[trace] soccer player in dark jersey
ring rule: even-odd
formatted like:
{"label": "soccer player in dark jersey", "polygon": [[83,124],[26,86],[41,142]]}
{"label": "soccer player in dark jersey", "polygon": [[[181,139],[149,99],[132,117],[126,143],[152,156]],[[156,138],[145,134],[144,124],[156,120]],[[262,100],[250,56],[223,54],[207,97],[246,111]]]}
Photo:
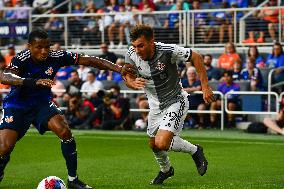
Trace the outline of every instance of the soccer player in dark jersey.
{"label": "soccer player in dark jersey", "polygon": [[35,30],[30,33],[28,39],[28,49],[24,50],[15,56],[8,67],[4,71],[0,78],[2,84],[12,85],[10,92],[4,100],[3,106],[3,117],[0,124],[0,181],[3,180],[5,167],[9,161],[11,153],[17,141],[23,137],[32,123],[36,127],[40,134],[44,134],[46,130],[50,130],[56,134],[61,140],[61,147],[62,153],[65,159],[68,172],[68,187],[74,189],[83,189],[92,188],[78,179],[77,172],[77,157],[76,144],[69,127],[61,112],[52,101],[51,87],[54,83],[53,80],[59,68],[63,66],[80,65],[91,66],[100,69],[104,69],[118,72],[122,74],[135,74],[135,69],[127,65],[121,66],[116,65],[106,60],[97,57],[81,56],[79,54],[66,51],[50,51],[51,42],[47,33],[42,30]]}
{"label": "soccer player in dark jersey", "polygon": [[201,146],[192,144],[179,136],[183,126],[184,120],[187,114],[189,107],[189,103],[187,99],[187,94],[182,88],[178,74],[177,65],[180,61],[184,62],[191,61],[194,65],[198,73],[201,82],[201,86],[203,93],[203,99],[207,104],[215,100],[211,89],[208,84],[208,80],[201,55],[189,49],[172,44],[167,44],[155,42],[152,28],[145,25],[138,25],[131,30],[130,35],[132,44],[125,56],[125,62],[137,66],[138,77],[124,77],[128,86],[134,89],[144,89],[148,99],[150,110],[148,117],[148,124],[147,133],[150,137],[149,142],[155,157],[161,169],[157,176],[152,180],[150,184],[162,184],[164,180],[174,175],[174,169],[171,165],[167,154],[168,151],[183,152],[191,155],[196,165],[198,172],[202,177],[206,172],[208,163],[205,157]]}

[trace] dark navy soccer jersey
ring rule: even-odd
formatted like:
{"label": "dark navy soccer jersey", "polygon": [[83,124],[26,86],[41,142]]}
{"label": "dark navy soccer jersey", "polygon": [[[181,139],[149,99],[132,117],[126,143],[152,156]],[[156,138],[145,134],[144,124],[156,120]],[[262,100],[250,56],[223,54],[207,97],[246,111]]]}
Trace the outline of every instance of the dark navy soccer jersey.
{"label": "dark navy soccer jersey", "polygon": [[[73,53],[66,51],[50,51],[47,59],[43,62],[39,62],[37,63],[32,60],[30,50],[24,50],[15,56],[12,60],[10,64],[7,68],[8,69],[17,71],[19,76],[23,78],[46,79],[50,79],[53,80],[56,74],[60,67],[65,66],[69,66],[78,64],[79,55],[77,53]],[[30,88],[25,86],[11,86],[11,90],[4,100],[4,108],[10,108],[8,107],[17,108],[22,108],[35,106],[50,101],[52,98],[51,90],[52,89],[38,86],[34,88]]]}

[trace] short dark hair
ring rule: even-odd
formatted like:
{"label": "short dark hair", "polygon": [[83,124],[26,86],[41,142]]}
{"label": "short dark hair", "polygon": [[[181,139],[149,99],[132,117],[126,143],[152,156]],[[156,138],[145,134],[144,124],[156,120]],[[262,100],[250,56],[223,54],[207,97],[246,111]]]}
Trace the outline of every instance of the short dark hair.
{"label": "short dark hair", "polygon": [[142,25],[137,25],[133,28],[131,29],[130,36],[131,41],[135,41],[136,40],[140,37],[143,36],[148,40],[152,39],[154,37],[154,33],[153,28],[147,25],[140,24]]}
{"label": "short dark hair", "polygon": [[206,56],[210,57],[211,61],[212,59],[212,55],[210,54],[205,54],[204,57]]}
{"label": "short dark hair", "polygon": [[28,43],[32,43],[35,39],[45,39],[49,38],[49,37],[46,31],[39,29],[35,30],[34,30],[31,32],[30,33],[28,37]]}
{"label": "short dark hair", "polygon": [[223,72],[223,76],[225,76],[226,73],[227,75],[232,77],[233,75],[233,71],[231,70],[226,70]]}
{"label": "short dark hair", "polygon": [[88,71],[88,74],[93,74],[91,75],[96,76],[96,73],[95,72],[91,70],[92,71]]}

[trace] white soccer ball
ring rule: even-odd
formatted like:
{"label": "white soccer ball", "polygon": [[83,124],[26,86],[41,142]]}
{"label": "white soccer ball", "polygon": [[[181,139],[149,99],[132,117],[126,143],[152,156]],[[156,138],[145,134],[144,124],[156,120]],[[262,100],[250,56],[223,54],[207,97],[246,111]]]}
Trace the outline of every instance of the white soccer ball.
{"label": "white soccer ball", "polygon": [[135,128],[138,130],[144,130],[145,129],[147,125],[142,119],[137,119],[139,120],[136,120],[135,124]]}
{"label": "white soccer ball", "polygon": [[39,184],[37,188],[38,189],[67,189],[67,188],[63,180],[55,176],[50,176],[45,178],[39,183]]}

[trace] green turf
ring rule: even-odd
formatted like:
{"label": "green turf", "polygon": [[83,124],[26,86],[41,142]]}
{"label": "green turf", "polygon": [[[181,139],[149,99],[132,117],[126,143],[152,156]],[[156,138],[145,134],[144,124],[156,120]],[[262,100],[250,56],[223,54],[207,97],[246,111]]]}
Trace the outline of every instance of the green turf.
{"label": "green turf", "polygon": [[[273,189],[280,188],[284,188],[284,136],[246,134],[240,131],[225,131],[209,130],[197,131],[183,131],[183,137],[195,143],[200,143],[203,147],[209,162],[208,173],[202,177],[198,176],[195,166],[190,156],[186,154],[171,152],[170,157],[172,163],[175,168],[175,176],[168,180],[161,186],[149,186],[148,183],[157,173],[158,167],[147,144],[147,136],[142,132],[133,132],[73,131],[76,138],[79,158],[79,166],[78,171],[80,178],[98,189],[111,188],[111,189],[124,188],[142,189],[147,188],[155,189],[162,188],[200,188],[204,189],[217,188],[257,188],[269,188]],[[66,174],[65,163],[61,155],[60,146],[60,142],[53,134],[49,133],[43,136],[39,135],[32,129],[17,145],[12,155],[11,160],[6,170],[4,179],[0,185],[0,189],[34,189],[43,177],[52,175],[56,175],[66,180]]]}

